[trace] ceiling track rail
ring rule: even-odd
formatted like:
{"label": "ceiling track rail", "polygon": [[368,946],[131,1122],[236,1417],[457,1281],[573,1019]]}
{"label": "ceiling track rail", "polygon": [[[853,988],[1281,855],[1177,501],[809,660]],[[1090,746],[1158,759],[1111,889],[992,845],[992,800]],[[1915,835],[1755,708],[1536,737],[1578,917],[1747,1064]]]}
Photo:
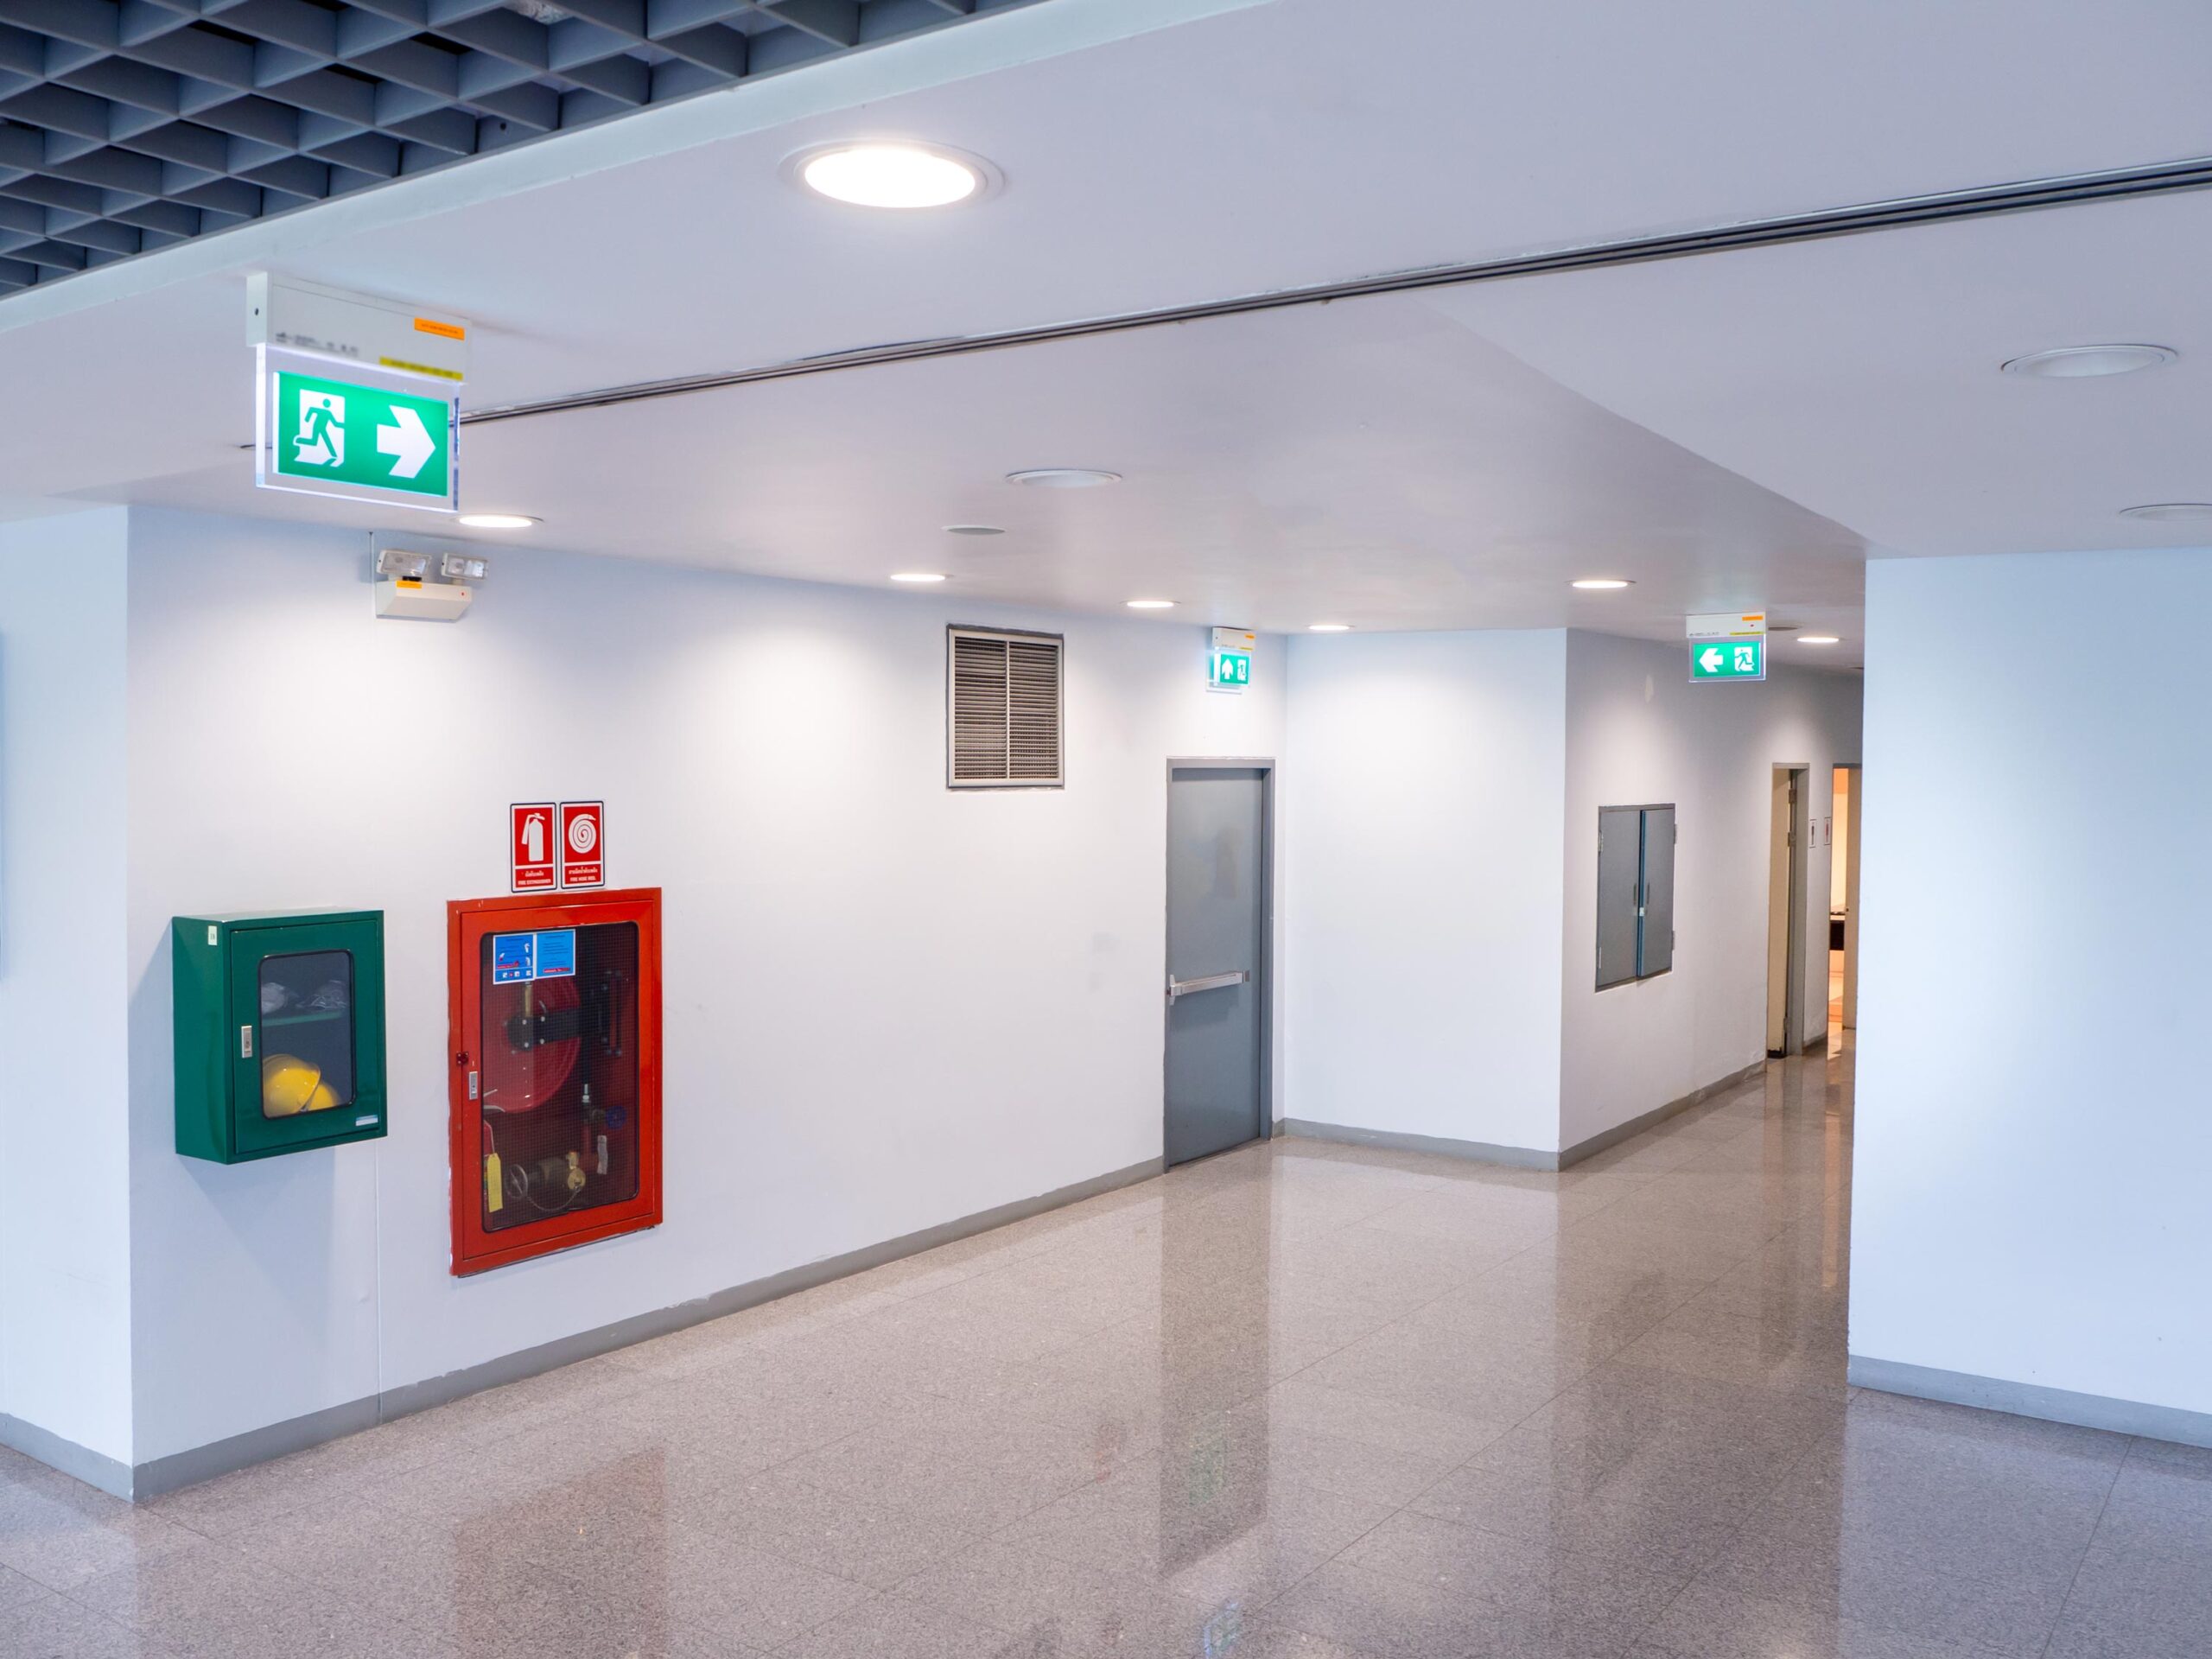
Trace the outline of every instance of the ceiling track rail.
{"label": "ceiling track rail", "polygon": [[2078,175],[1903,199],[1453,265],[1427,268],[1180,306],[995,333],[887,344],[734,371],[644,382],[464,413],[463,424],[480,424],[601,408],[857,368],[970,354],[1353,299],[1541,275],[1608,268],[2101,201],[2197,190],[2212,187],[2212,156],[2128,169]]}

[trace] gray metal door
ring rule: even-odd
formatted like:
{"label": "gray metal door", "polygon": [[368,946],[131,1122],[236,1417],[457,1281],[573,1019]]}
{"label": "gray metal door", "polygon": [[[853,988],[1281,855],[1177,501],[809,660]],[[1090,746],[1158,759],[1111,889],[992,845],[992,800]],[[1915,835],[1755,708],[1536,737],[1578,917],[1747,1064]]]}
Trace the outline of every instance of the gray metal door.
{"label": "gray metal door", "polygon": [[1649,808],[1643,813],[1643,884],[1638,968],[1641,975],[1649,976],[1671,970],[1674,946],[1674,885],[1675,813],[1671,805]]}
{"label": "gray metal door", "polygon": [[1237,1146],[1262,1135],[1266,992],[1266,945],[1268,833],[1267,773],[1257,767],[1173,768],[1169,783],[1166,1027],[1165,1151],[1171,1165]]}
{"label": "gray metal door", "polygon": [[1634,807],[1601,809],[1598,875],[1598,989],[1637,978],[1638,891],[1641,851],[1641,810]]}

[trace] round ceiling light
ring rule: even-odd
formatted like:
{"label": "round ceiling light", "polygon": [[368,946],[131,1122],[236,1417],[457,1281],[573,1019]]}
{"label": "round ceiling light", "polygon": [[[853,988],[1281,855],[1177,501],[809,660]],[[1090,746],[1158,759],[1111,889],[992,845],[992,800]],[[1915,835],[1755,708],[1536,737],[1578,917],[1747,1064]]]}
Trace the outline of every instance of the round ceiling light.
{"label": "round ceiling light", "polygon": [[2062,347],[2034,353],[2003,362],[2000,369],[2006,373],[2050,378],[2091,378],[2125,374],[2172,363],[2180,354],[2170,346],[2138,343],[2116,343]]}
{"label": "round ceiling light", "polygon": [[1162,610],[1173,607],[1175,603],[1173,600],[1155,598],[1140,598],[1130,600],[1125,602],[1128,608],[1141,610]]}
{"label": "round ceiling light", "polygon": [[931,584],[941,583],[948,579],[944,573],[917,572],[893,573],[890,578],[893,582],[907,584]]}
{"label": "round ceiling light", "polygon": [[1796,642],[1807,645],[1833,645],[1840,643],[1839,637],[1827,634],[1801,634]]}
{"label": "round ceiling light", "polygon": [[961,524],[944,526],[945,531],[950,534],[967,537],[995,537],[1006,533],[1001,526],[976,524]]}
{"label": "round ceiling light", "polygon": [[1570,585],[1576,589],[1588,591],[1608,591],[1623,589],[1633,584],[1629,580],[1611,577],[1592,577],[1574,580]]}
{"label": "round ceiling light", "polygon": [[1351,625],[1337,622],[1319,622],[1307,626],[1309,632],[1326,633],[1342,632],[1351,631]]}
{"label": "round ceiling light", "polygon": [[1007,482],[1027,486],[1055,489],[1077,489],[1097,487],[1122,481],[1121,474],[1101,469],[1071,467],[1048,467],[1020,470],[1006,474]]}
{"label": "round ceiling light", "polygon": [[832,200],[858,207],[896,210],[913,210],[950,207],[988,194],[1001,182],[995,170],[982,159],[937,146],[899,141],[840,143],[802,151],[786,164],[787,171],[806,188]]}
{"label": "round ceiling light", "polygon": [[2170,502],[2139,505],[2123,509],[2120,516],[2143,520],[2162,522],[2205,519],[2212,517],[2212,503],[2198,502]]}
{"label": "round ceiling light", "polygon": [[533,517],[505,513],[465,513],[459,516],[458,523],[464,527],[480,530],[516,530],[525,529],[542,521]]}

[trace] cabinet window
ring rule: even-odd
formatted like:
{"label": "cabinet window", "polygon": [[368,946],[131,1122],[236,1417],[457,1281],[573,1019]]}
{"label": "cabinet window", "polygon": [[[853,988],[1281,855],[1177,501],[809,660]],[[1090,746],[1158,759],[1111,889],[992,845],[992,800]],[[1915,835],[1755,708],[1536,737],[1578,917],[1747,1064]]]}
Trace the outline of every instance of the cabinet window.
{"label": "cabinet window", "polygon": [[337,950],[274,956],[262,959],[258,971],[258,1041],[262,1116],[273,1119],[351,1106],[354,1098],[353,962],[350,952]]}
{"label": "cabinet window", "polygon": [[559,1214],[630,1201],[639,1185],[638,1007],[639,936],[636,923],[626,921],[542,931],[486,935],[481,948],[480,1107],[486,1160],[480,1219],[493,1232]]}

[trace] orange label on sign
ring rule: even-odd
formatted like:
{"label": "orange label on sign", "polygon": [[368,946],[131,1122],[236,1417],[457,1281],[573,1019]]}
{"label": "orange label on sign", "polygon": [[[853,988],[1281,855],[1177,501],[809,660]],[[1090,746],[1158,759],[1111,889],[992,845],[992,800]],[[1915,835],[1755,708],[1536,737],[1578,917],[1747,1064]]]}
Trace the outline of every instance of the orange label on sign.
{"label": "orange label on sign", "polygon": [[429,318],[418,317],[414,320],[414,327],[416,331],[454,340],[466,340],[466,332],[463,327]]}

